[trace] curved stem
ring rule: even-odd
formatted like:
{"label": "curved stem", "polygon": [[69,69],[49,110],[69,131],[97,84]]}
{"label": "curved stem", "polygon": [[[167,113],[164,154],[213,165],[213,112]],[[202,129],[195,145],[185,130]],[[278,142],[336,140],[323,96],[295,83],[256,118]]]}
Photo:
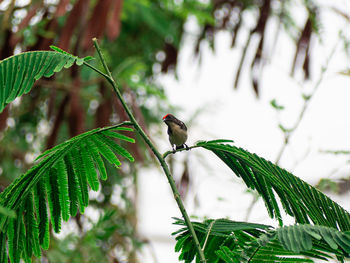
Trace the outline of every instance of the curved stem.
{"label": "curved stem", "polygon": [[121,103],[128,116],[134,127],[146,143],[150,148],[158,160],[167,178],[173,193],[175,199],[184,219],[187,226],[192,236],[194,242],[201,262],[205,263],[207,262],[205,258],[204,253],[201,247],[192,224],[183,203],[181,199],[174,180],[170,172],[169,168],[164,159],[169,153],[163,157],[153,144],[147,135],[143,130],[135,118],[130,109],[123,98],[117,85],[114,80],[101,52],[96,38],[94,38],[93,42],[106,73],[107,74],[103,73],[89,64],[87,63],[83,63],[105,77],[112,86],[114,91]]}
{"label": "curved stem", "polygon": [[168,155],[173,154],[175,154],[177,152],[186,151],[191,149],[201,147],[197,145],[196,145],[186,148],[182,148],[175,151],[168,151],[163,154],[162,158],[165,159]]}

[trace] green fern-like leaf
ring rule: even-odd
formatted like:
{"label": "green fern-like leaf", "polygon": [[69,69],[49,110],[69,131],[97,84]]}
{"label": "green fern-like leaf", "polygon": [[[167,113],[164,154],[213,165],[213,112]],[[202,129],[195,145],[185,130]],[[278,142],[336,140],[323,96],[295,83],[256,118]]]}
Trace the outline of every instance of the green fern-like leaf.
{"label": "green fern-like leaf", "polygon": [[73,169],[71,156],[69,155],[68,155],[64,157],[64,162],[67,170],[68,182],[68,190],[70,203],[69,208],[70,206],[70,215],[72,216],[76,216],[78,209],[78,200],[81,193],[75,173]]}
{"label": "green fern-like leaf", "polygon": [[61,193],[59,192],[58,183],[58,173],[56,168],[52,167],[49,172],[49,173],[46,177],[46,185],[48,200],[50,211],[51,217],[51,221],[53,228],[56,233],[59,233],[61,228],[61,206],[59,200]]}
{"label": "green fern-like leaf", "polygon": [[[219,250],[220,246],[226,246],[231,250],[237,249],[242,246],[244,246],[246,242],[254,240],[251,236],[259,236],[271,227],[263,224],[253,224],[242,222],[236,222],[225,219],[218,219],[214,220],[210,219],[203,222],[204,223],[196,222],[192,222],[201,246],[204,247],[204,252],[207,262],[211,262],[215,263],[224,262],[217,256],[216,251]],[[174,251],[181,252],[178,260],[184,260],[185,263],[190,263],[196,258],[196,249],[189,231],[186,227],[185,227],[173,233],[176,237],[177,243]],[[183,220],[177,219],[175,223],[176,225],[185,226],[184,222]]]}
{"label": "green fern-like leaf", "polygon": [[88,151],[87,147],[84,147],[82,153],[81,151],[81,155],[85,171],[86,171],[87,179],[88,182],[92,190],[97,191],[98,191],[99,185],[99,183],[95,167],[94,166],[93,160],[91,158],[89,150]]}
{"label": "green fern-like leaf", "polygon": [[197,145],[213,152],[223,161],[227,164],[230,169],[239,177],[241,177],[248,187],[257,191],[264,201],[270,216],[278,219],[280,225],[283,225],[279,206],[277,200],[277,195],[287,214],[294,217],[297,223],[304,224],[312,223],[316,225],[321,225],[335,228],[342,231],[346,231],[350,230],[350,215],[345,209],[318,190],[292,174],[276,165],[258,156],[240,148],[231,145],[218,143],[217,142],[199,142]]}
{"label": "green fern-like leaf", "polygon": [[8,251],[9,257],[12,263],[19,263],[22,253],[25,254],[24,251],[23,247],[24,249],[23,242],[26,240],[22,238],[23,234],[23,224],[22,217],[18,215],[22,214],[23,210],[23,208],[19,209],[17,218],[9,220],[8,233],[7,232],[8,242]]}
{"label": "green fern-like leaf", "polygon": [[106,169],[104,165],[104,163],[97,147],[91,141],[87,140],[86,143],[87,143],[86,145],[90,155],[93,159],[94,160],[98,170],[99,171],[101,180],[106,180],[107,178],[107,174]]}
{"label": "green fern-like leaf", "polygon": [[44,184],[45,184],[44,180],[40,180],[37,184],[34,190],[34,195],[36,211],[36,216],[38,221],[39,237],[39,242],[42,248],[44,249],[48,249],[49,245],[49,240],[50,236],[49,231],[49,221],[46,203],[47,196],[46,195],[46,189]]}
{"label": "green fern-like leaf", "polygon": [[36,257],[40,257],[41,253],[39,241],[39,235],[37,222],[36,217],[34,213],[34,204],[33,195],[32,193],[28,194],[28,195],[26,199],[24,215],[24,224],[26,228],[26,252],[28,257],[30,258],[33,252]]}
{"label": "green fern-like leaf", "polygon": [[89,141],[89,142],[93,144],[97,147],[100,152],[108,162],[114,165],[118,168],[121,164],[121,163],[114,153],[108,146],[104,141],[102,136],[98,136],[98,135],[93,137],[93,140]]}
{"label": "green fern-like leaf", "polygon": [[0,262],[6,262],[7,258],[8,258],[7,254],[6,245],[6,234],[2,232],[0,232]]}
{"label": "green fern-like leaf", "polygon": [[[287,226],[267,231],[269,232],[262,235],[255,241],[250,244],[250,248],[246,250],[247,258],[257,260],[260,254],[265,251],[267,247],[272,247],[268,253],[275,253],[277,247],[280,254],[284,250],[293,253],[298,253],[312,257],[322,259],[330,258],[332,254],[342,261],[350,256],[350,248],[349,244],[350,238],[350,231],[342,232],[334,228],[322,226],[318,226],[305,224],[299,225]],[[259,250],[258,254],[253,252]]]}
{"label": "green fern-like leaf", "polygon": [[[342,232],[334,228],[310,225],[296,225],[274,229],[273,227],[265,225],[242,222],[237,222],[224,219],[219,219],[215,220],[209,219],[202,223],[198,222],[192,222],[199,241],[204,251],[205,256],[208,262],[220,263],[267,262],[265,263],[284,262],[315,262],[310,258],[326,260],[335,256],[340,260],[349,259],[350,245],[350,232]],[[191,262],[196,258],[194,242],[183,220],[177,219],[178,220],[174,223],[184,227],[174,233],[177,242],[175,248],[176,252],[181,252],[179,258],[187,263]],[[303,258],[304,255],[309,258]]]}
{"label": "green fern-like leaf", "polygon": [[134,159],[130,153],[128,151],[118,144],[113,140],[108,137],[104,135],[98,137],[102,141],[112,149],[118,154],[124,157],[130,161],[131,162],[135,161],[134,160]]}
{"label": "green fern-like leaf", "polygon": [[5,108],[7,104],[23,94],[28,93],[31,89],[35,81],[43,77],[50,77],[56,72],[60,71],[64,68],[68,68],[78,61],[79,58],[67,53],[61,53],[53,51],[36,51],[32,52],[25,52],[5,59],[0,62],[0,113]]}
{"label": "green fern-like leaf", "polygon": [[57,179],[58,183],[59,199],[60,206],[62,210],[62,217],[64,221],[68,221],[69,217],[69,201],[68,184],[68,180],[67,173],[64,161],[60,160],[56,165],[57,169]]}
{"label": "green fern-like leaf", "polygon": [[[225,219],[220,219],[214,220],[210,219],[202,223],[196,222],[192,222],[197,236],[204,252],[207,262],[219,263],[230,262],[238,263],[247,262],[267,262],[271,263],[278,262],[284,262],[284,257],[288,256],[290,261],[286,262],[314,262],[309,259],[304,259],[296,256],[305,255],[313,255],[318,258],[324,258],[324,253],[313,250],[309,253],[303,253],[301,254],[286,250],[279,244],[271,244],[270,240],[262,247],[257,245],[258,238],[267,234],[274,229],[270,226],[243,222],[236,222]],[[176,251],[180,253],[179,259],[184,261],[185,263],[189,263],[194,261],[199,262],[199,258],[196,256],[195,245],[189,231],[185,225],[183,220],[178,220],[174,223],[185,227],[172,234],[176,236]]]}
{"label": "green fern-like leaf", "polygon": [[5,215],[11,218],[15,218],[16,217],[16,213],[13,211],[6,208],[2,206],[0,206],[0,214]]}
{"label": "green fern-like leaf", "polygon": [[305,225],[296,225],[292,226],[288,226],[276,229],[276,234],[279,240],[285,249],[290,250],[295,252],[306,251],[310,249],[313,244],[312,240],[316,240],[319,245],[322,242],[324,246],[328,245],[331,249],[340,254],[345,254],[348,258],[350,254],[350,232],[341,232],[336,229],[328,227],[321,226]]}
{"label": "green fern-like leaf", "polygon": [[78,150],[77,149],[73,149],[72,153],[70,154],[73,166],[74,174],[75,172],[77,179],[78,177],[78,183],[80,191],[80,195],[78,198],[79,204],[79,208],[81,213],[84,213],[86,205],[87,207],[88,205],[89,200],[88,195],[88,187],[86,175],[85,167],[83,167],[83,163],[82,158]]}
{"label": "green fern-like leaf", "polygon": [[[41,160],[25,174],[18,178],[0,194],[0,206],[8,211],[13,210],[18,216],[14,218],[11,213],[0,213],[0,258],[6,258],[7,250],[12,263],[17,262],[22,258],[26,262],[31,262],[32,255],[39,257],[42,249],[49,249],[49,220],[54,231],[60,232],[62,220],[67,221],[70,216],[75,216],[79,209],[82,214],[89,201],[88,193],[90,185],[92,190],[98,191],[99,185],[96,168],[99,172],[101,179],[106,179],[107,175],[101,155],[108,161],[119,167],[121,164],[116,154],[133,161],[132,155],[114,141],[115,138],[129,142],[132,142],[129,138],[116,132],[120,130],[130,130],[130,128],[122,127],[123,123],[114,126],[90,131],[75,137],[45,152],[37,159]],[[51,212],[49,217],[48,210]]]}

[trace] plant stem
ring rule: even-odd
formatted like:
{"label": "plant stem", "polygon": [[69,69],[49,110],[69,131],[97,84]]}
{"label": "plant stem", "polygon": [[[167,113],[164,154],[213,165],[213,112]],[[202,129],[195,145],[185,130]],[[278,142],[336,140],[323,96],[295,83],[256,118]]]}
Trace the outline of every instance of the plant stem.
{"label": "plant stem", "polygon": [[143,130],[135,118],[130,109],[123,98],[117,85],[114,80],[102,54],[96,38],[94,38],[93,42],[103,66],[106,72],[106,74],[103,73],[87,63],[83,63],[88,66],[106,78],[112,86],[116,94],[127,114],[134,126],[137,131],[146,143],[150,148],[158,160],[167,178],[172,190],[175,199],[184,219],[187,226],[191,234],[197,250],[201,262],[207,262],[205,258],[204,253],[201,247],[192,224],[181,199],[174,180],[166,163],[164,159],[167,155],[163,158],[159,151],[155,147],[147,135]]}
{"label": "plant stem", "polygon": [[168,151],[164,153],[162,158],[165,159],[168,155],[172,154],[176,154],[174,153],[188,150],[195,148],[201,147],[202,146],[195,145],[187,148],[182,148],[175,151]]}
{"label": "plant stem", "polygon": [[293,126],[289,131],[284,133],[284,142],[282,146],[281,147],[276,159],[275,164],[278,165],[284,152],[286,148],[289,144],[291,136],[294,134],[297,129],[304,118],[304,116],[310,104],[311,99],[312,99],[318,90],[330,63],[331,59],[332,59],[338,45],[338,41],[331,51],[326,61],[324,66],[322,66],[320,75],[311,93],[308,97],[304,97],[304,103],[302,108],[296,121]]}

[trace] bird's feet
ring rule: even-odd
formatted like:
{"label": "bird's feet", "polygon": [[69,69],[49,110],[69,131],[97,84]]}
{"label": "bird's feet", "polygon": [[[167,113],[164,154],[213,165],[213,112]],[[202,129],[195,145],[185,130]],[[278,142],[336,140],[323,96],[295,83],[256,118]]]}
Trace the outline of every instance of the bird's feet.
{"label": "bird's feet", "polygon": [[188,144],[182,144],[184,145],[176,146],[177,147],[172,146],[172,151],[173,149],[172,153],[175,154],[177,150],[184,149],[184,147],[187,151],[191,149],[186,145]]}

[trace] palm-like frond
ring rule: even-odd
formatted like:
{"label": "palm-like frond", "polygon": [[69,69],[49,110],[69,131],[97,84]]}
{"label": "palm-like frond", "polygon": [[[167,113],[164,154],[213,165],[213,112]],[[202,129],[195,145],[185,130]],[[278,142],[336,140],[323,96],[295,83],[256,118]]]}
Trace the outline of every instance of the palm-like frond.
{"label": "palm-like frond", "polygon": [[[264,262],[268,263],[283,262],[314,262],[309,258],[314,258],[326,260],[334,255],[341,261],[350,255],[350,232],[341,232],[334,228],[310,225],[299,225],[283,227],[274,230],[271,226],[241,222],[236,222],[225,219],[220,219],[214,220],[210,219],[202,223],[196,222],[192,222],[199,240],[204,251],[205,256],[208,262],[215,263],[221,263]],[[183,260],[187,263],[192,262],[195,258],[195,245],[186,226],[175,233],[177,242],[175,248],[177,252],[181,252],[179,259]],[[184,221],[178,219],[175,224],[185,226]],[[300,256],[307,256],[308,258],[303,258]],[[195,262],[199,262],[198,257]]]}
{"label": "palm-like frond", "polygon": [[[225,262],[217,257],[216,251],[222,246],[226,246],[233,250],[241,246],[244,246],[245,242],[253,240],[251,236],[256,237],[260,236],[268,230],[270,226],[259,224],[253,224],[242,222],[236,222],[225,219],[219,219],[215,220],[207,220],[202,223],[198,222],[192,222],[194,228],[197,236],[205,255],[207,262],[214,263]],[[174,250],[177,252],[181,251],[179,258],[187,263],[192,262],[196,255],[196,249],[189,231],[186,226],[171,235],[176,235],[177,242]],[[177,218],[174,224],[178,225],[185,226],[184,221]],[[199,262],[199,258],[197,258],[197,262]]]}
{"label": "palm-like frond", "polygon": [[69,68],[75,63],[81,65],[83,61],[90,58],[82,59],[65,52],[47,51],[36,51],[32,52],[26,52],[16,55],[10,57],[0,61],[0,113],[5,107],[5,106],[16,98],[30,91],[35,81],[42,77],[50,77],[56,72],[60,71],[64,68]]}
{"label": "palm-like frond", "polygon": [[[308,257],[326,260],[334,256],[343,263],[345,258],[349,258],[350,254],[350,232],[341,232],[333,227],[318,226],[306,224],[302,224],[300,225],[296,225],[281,227],[276,229],[272,229],[255,240],[246,244],[246,248],[240,252],[240,255],[233,253],[239,260],[239,262],[276,262],[269,259],[271,255],[283,257],[288,256],[288,253],[303,255]],[[218,251],[218,255],[223,255],[228,248],[221,249]],[[296,261],[288,261],[291,262],[298,262]],[[284,262],[288,259],[284,259]],[[225,254],[227,255],[231,252]],[[226,260],[225,262],[230,262]]]}
{"label": "palm-like frond", "polygon": [[350,215],[345,209],[318,190],[294,175],[274,164],[258,156],[240,148],[230,145],[209,141],[207,142],[199,142],[197,145],[209,150],[214,153],[232,169],[237,176],[242,178],[246,185],[250,188],[256,190],[263,199],[270,216],[278,219],[281,226],[283,224],[279,206],[277,200],[277,195],[286,213],[294,217],[297,223],[304,224],[312,223],[316,225],[321,225],[335,228],[342,231],[346,231],[350,230]]}
{"label": "palm-like frond", "polygon": [[15,218],[16,216],[15,212],[11,210],[7,209],[7,208],[0,205],[0,214],[10,217]]}
{"label": "palm-like frond", "polygon": [[116,132],[123,130],[133,131],[131,128],[121,127],[123,123],[111,127],[95,129],[75,137],[43,153],[38,159],[42,159],[39,163],[31,168],[28,172],[17,179],[0,194],[0,206],[16,211],[17,217],[12,219],[5,215],[0,215],[0,263],[6,256],[6,236],[7,238],[9,256],[12,263],[17,263],[21,257],[28,263],[33,255],[40,256],[41,252],[40,248],[47,249],[49,245],[49,217],[47,209],[47,202],[49,207],[51,223],[55,233],[60,231],[62,219],[66,221],[77,214],[78,208],[82,214],[88,204],[88,186],[95,191],[99,189],[98,171],[101,179],[106,180],[106,171],[101,155],[109,162],[117,167],[122,164],[116,154],[123,156],[130,161],[134,160],[130,153],[114,141],[114,137],[128,142],[134,142],[134,140]]}
{"label": "palm-like frond", "polygon": [[350,257],[350,231],[340,232],[339,230],[330,227],[302,224],[300,225],[295,225],[282,227],[270,232],[265,236],[260,237],[257,243],[262,246],[269,240],[273,240],[277,237],[279,242],[282,244],[285,249],[295,252],[299,253],[301,251],[308,251],[313,247],[317,247],[321,249],[331,251],[335,254],[341,256]]}

